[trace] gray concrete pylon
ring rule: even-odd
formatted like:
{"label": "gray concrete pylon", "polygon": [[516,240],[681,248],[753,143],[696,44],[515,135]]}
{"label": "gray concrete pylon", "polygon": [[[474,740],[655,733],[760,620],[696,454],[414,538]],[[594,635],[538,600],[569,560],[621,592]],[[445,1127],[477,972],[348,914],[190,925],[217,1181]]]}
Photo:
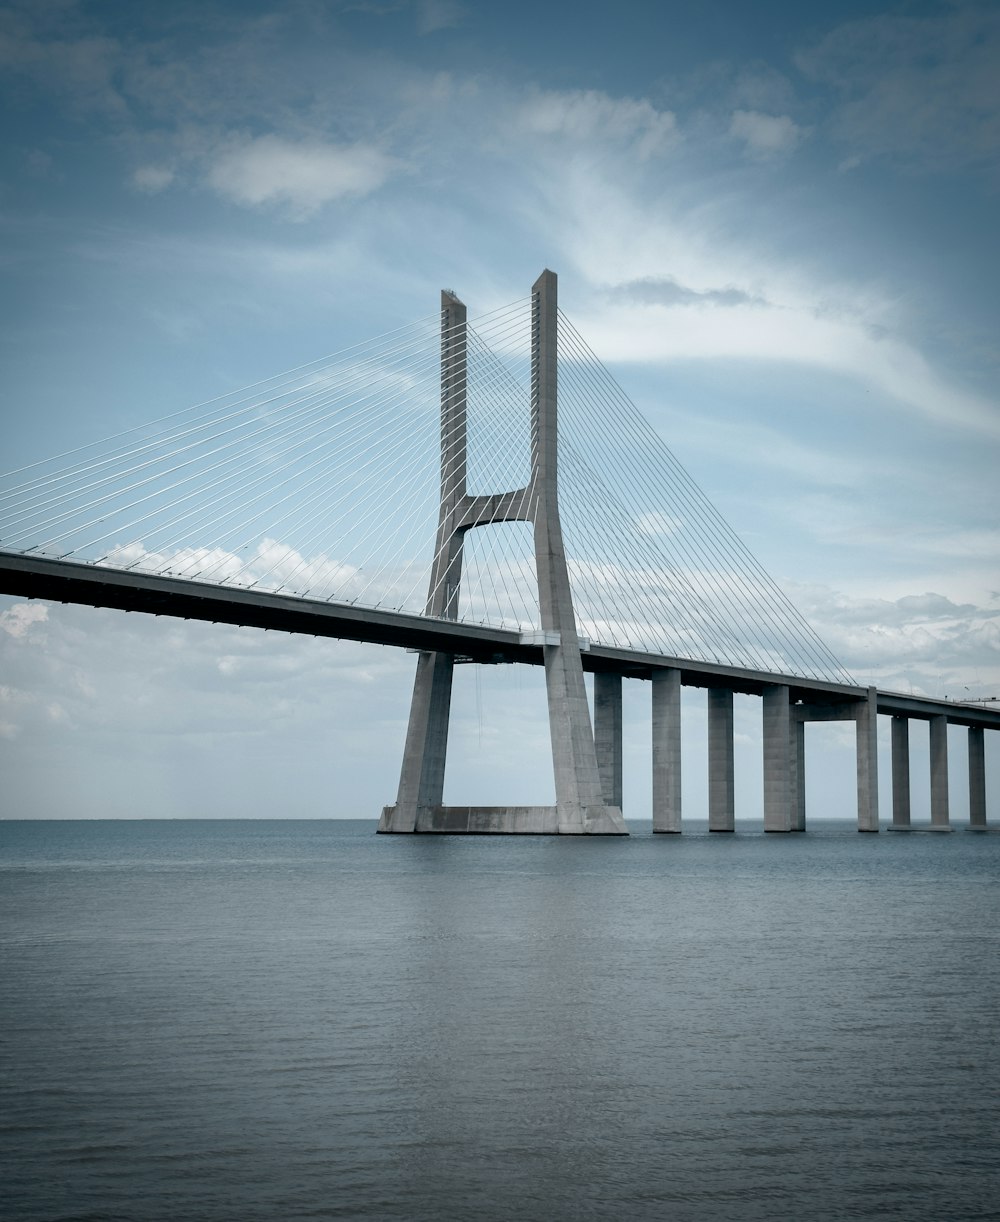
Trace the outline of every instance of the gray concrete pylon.
{"label": "gray concrete pylon", "polygon": [[603,796],[606,803],[621,808],[623,783],[622,675],[611,672],[596,672],[594,676],[594,737]]}
{"label": "gray concrete pylon", "polygon": [[675,668],[655,669],[652,674],[652,807],[654,832],[676,834],[682,832],[681,743],[681,671]]}
{"label": "gray concrete pylon", "polygon": [[875,833],[879,831],[877,731],[877,689],[870,686],[867,690],[867,699],[856,706],[857,795],[858,823],[858,832]]}
{"label": "gray concrete pylon", "polygon": [[985,746],[984,731],[982,727],[968,727],[968,765],[970,826],[976,828],[985,828],[987,824],[986,813]]}
{"label": "gray concrete pylon", "polygon": [[774,684],[764,686],[762,703],[763,755],[763,815],[765,832],[789,832],[791,828],[791,750],[791,722],[789,689],[786,685]]}
{"label": "gray concrete pylon", "polygon": [[544,632],[557,634],[558,643],[543,646],[559,833],[626,834],[620,808],[605,802],[601,785],[560,522],[558,499],[558,366],[557,275],[546,269],[532,287],[531,392],[532,476],[535,497],[532,509],[541,628]]}
{"label": "gray concrete pylon", "polygon": [[931,827],[936,830],[950,830],[948,760],[948,730],[947,715],[941,714],[930,718],[929,725],[930,785]]}
{"label": "gray concrete pylon", "polygon": [[791,831],[806,831],[805,756],[805,722],[793,717],[790,732],[790,766],[791,800]]}
{"label": "gray concrete pylon", "polygon": [[709,688],[707,694],[708,728],[708,804],[710,832],[733,832],[735,828],[734,743],[734,714],[733,691],[723,688]]}
{"label": "gray concrete pylon", "polygon": [[[457,620],[462,567],[463,532],[456,529],[456,520],[466,500],[467,441],[466,430],[467,398],[467,309],[451,292],[441,291],[441,347],[440,490],[439,518],[434,557],[425,608],[426,614]],[[437,652],[420,652],[418,658],[396,805],[384,811],[379,830],[397,832],[414,832],[419,810],[442,804],[454,666],[453,655]]]}
{"label": "gray concrete pylon", "polygon": [[909,740],[909,719],[904,716],[893,716],[891,722],[892,813],[892,828],[910,828],[911,822],[910,763]]}

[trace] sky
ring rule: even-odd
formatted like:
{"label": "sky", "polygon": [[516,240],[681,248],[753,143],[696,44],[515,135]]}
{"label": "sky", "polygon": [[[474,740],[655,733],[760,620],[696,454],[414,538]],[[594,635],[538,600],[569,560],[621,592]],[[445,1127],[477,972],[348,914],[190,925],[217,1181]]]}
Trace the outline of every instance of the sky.
{"label": "sky", "polygon": [[[559,273],[560,302],[590,346],[770,573],[859,682],[953,699],[1000,695],[1000,304],[996,216],[1000,191],[1000,8],[994,3],[643,2],[471,4],[452,0],[118,3],[108,0],[28,0],[0,5],[0,82],[5,134],[0,160],[2,466],[6,471],[234,390],[435,312],[441,287],[454,288],[475,314],[523,297],[545,266]],[[373,817],[395,796],[414,658],[388,649],[4,598],[0,600],[0,816],[9,817]],[[464,667],[456,691],[446,800],[460,804],[553,800],[541,675],[509,668]],[[815,816],[853,814],[854,766],[849,726],[810,726],[808,800]],[[627,683],[625,816],[649,817],[649,687]],[[760,702],[737,698],[737,816],[760,817]],[[685,801],[690,815],[704,815],[705,693],[685,692]],[[926,816],[926,730],[913,726],[914,817]],[[964,817],[964,731],[951,730],[954,817]],[[988,786],[1000,794],[1000,746],[987,734]],[[882,725],[882,801],[888,811],[887,725]]]}

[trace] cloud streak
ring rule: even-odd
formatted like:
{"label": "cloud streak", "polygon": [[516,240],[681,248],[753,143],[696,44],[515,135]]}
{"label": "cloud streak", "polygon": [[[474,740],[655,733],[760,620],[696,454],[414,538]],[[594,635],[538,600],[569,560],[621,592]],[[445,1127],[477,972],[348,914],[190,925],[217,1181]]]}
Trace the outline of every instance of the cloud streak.
{"label": "cloud streak", "polygon": [[362,145],[340,146],[319,141],[291,141],[270,134],[229,147],[216,156],[207,174],[207,181],[219,194],[238,204],[254,207],[276,205],[286,210],[293,219],[302,220],[311,217],[325,205],[348,197],[362,197],[373,193],[387,181],[394,169],[395,161],[376,148]]}
{"label": "cloud streak", "polygon": [[732,286],[719,289],[708,289],[699,291],[679,283],[670,276],[649,276],[614,286],[609,292],[612,299],[629,301],[642,305],[656,305],[668,307],[681,306],[731,307],[740,306],[768,306],[768,302],[762,297]]}
{"label": "cloud streak", "polygon": [[646,99],[615,98],[598,91],[549,91],[539,90],[521,106],[519,116],[521,126],[529,133],[591,148],[596,144],[605,143],[632,150],[642,162],[668,150],[678,137],[676,117],[672,112],[658,110]]}
{"label": "cloud streak", "polygon": [[808,134],[787,115],[773,115],[743,109],[734,111],[729,129],[729,135],[742,143],[748,155],[760,159],[771,159],[790,155]]}

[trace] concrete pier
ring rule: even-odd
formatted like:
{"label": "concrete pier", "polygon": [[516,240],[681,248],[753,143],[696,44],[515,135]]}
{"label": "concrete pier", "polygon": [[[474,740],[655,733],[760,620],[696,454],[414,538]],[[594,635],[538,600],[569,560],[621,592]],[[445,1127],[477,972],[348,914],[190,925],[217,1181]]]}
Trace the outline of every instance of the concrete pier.
{"label": "concrete pier", "polygon": [[948,760],[947,716],[942,714],[932,717],[929,722],[930,729],[929,738],[930,762],[931,827],[935,830],[950,830]]}
{"label": "concrete pier", "polygon": [[621,675],[608,672],[599,672],[594,675],[594,728],[595,746],[603,796],[606,803],[620,808],[622,804],[623,770],[622,681]]}
{"label": "concrete pier", "polygon": [[[877,701],[875,688],[867,688],[864,698],[848,701],[805,703],[795,705],[792,711],[792,721],[803,733],[805,723],[853,720],[856,724],[857,810],[858,831],[878,833]],[[805,736],[794,732],[790,750],[792,779],[791,818],[793,830],[805,830]]]}
{"label": "concrete pier", "polygon": [[909,719],[902,716],[893,716],[891,723],[892,826],[895,829],[908,829],[911,824],[910,770],[909,737]]}
{"label": "concrete pier", "polygon": [[980,727],[968,727],[968,757],[970,828],[985,828],[987,824],[986,808],[985,754],[984,730]]}
{"label": "concrete pier", "polygon": [[708,721],[708,800],[710,832],[733,832],[735,828],[734,747],[733,739],[734,719],[732,691],[722,688],[709,688],[707,695]]}
{"label": "concrete pier", "polygon": [[858,832],[879,832],[877,729],[877,691],[875,687],[868,687],[867,700],[856,704],[857,783]]}
{"label": "concrete pier", "polygon": [[806,831],[805,760],[805,722],[793,717],[791,724],[790,751],[791,815],[791,831]]}
{"label": "concrete pier", "polygon": [[791,828],[790,756],[790,707],[788,686],[780,684],[770,684],[763,689],[764,832],[789,832]]}
{"label": "concrete pier", "polygon": [[657,833],[680,833],[682,829],[681,794],[681,671],[672,668],[656,669],[652,674],[652,795],[653,831]]}

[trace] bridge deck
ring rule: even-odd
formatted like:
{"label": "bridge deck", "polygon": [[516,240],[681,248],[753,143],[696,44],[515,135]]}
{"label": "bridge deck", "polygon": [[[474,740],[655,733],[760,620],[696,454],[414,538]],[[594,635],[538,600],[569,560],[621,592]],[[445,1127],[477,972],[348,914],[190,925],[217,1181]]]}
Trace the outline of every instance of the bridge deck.
{"label": "bridge deck", "polygon": [[[525,642],[517,631],[354,605],[313,600],[258,589],[224,586],[182,578],[119,570],[107,567],[0,551],[0,594],[296,633],[359,641],[418,650],[434,650],[456,654],[477,662],[543,664],[542,645]],[[582,658],[586,669],[648,680],[657,669],[677,668],[685,685],[730,690],[759,696],[771,684],[787,684],[792,700],[842,704],[866,697],[865,688],[706,662],[593,645]],[[878,692],[878,712],[927,719],[944,714],[951,724],[1000,730],[1000,710],[889,692]]]}

